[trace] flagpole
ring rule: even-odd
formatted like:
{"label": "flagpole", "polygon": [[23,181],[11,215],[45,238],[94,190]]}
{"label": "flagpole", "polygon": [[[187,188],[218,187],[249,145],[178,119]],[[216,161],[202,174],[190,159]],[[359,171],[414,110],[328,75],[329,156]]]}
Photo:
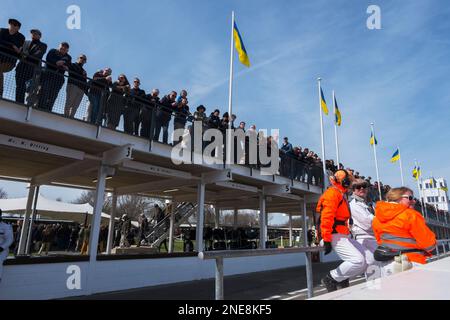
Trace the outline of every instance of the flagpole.
{"label": "flagpole", "polygon": [[381,186],[380,182],[378,164],[377,160],[376,145],[376,139],[374,127],[374,123],[371,123],[371,125],[372,135],[374,140],[373,147],[375,163],[376,171],[378,186],[379,196],[381,202],[382,200]]}
{"label": "flagpole", "polygon": [[417,186],[419,194],[421,204],[421,208],[422,214],[426,219],[426,209],[424,199],[422,196],[422,192],[420,186],[421,184],[423,188],[423,184],[421,179],[421,175],[419,169],[419,164],[416,159],[415,161],[415,165],[417,172]]}
{"label": "flagpole", "polygon": [[335,96],[335,92],[333,89],[333,102],[335,119],[334,123],[335,131],[336,151],[337,162],[336,164],[339,169],[340,160],[339,153],[339,148],[338,131],[338,127],[336,119],[336,103]]}
{"label": "flagpole", "polygon": [[399,156],[399,164],[400,168],[401,180],[402,186],[405,186],[403,172],[402,159],[400,149],[398,146]]}
{"label": "flagpole", "polygon": [[235,15],[233,10],[232,12],[231,37],[230,56],[230,67],[229,90],[229,106],[228,110],[229,116],[229,124],[227,133],[226,150],[226,163],[231,164],[231,140],[232,120],[231,122],[232,116],[232,99],[233,81],[233,77],[234,55],[234,33]]}
{"label": "flagpole", "polygon": [[321,144],[322,154],[323,174],[323,187],[326,188],[328,184],[327,180],[328,180],[325,162],[325,152],[324,137],[323,118],[323,114],[321,102],[322,102],[321,95],[322,90],[321,89],[321,80],[322,80],[319,76],[318,80],[319,98],[320,122],[321,132]]}

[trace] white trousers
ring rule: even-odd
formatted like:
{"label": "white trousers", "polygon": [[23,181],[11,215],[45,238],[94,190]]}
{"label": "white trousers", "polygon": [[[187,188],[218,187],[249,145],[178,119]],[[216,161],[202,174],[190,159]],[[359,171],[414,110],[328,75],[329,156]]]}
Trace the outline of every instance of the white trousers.
{"label": "white trousers", "polygon": [[337,254],[344,262],[337,268],[329,272],[333,279],[340,282],[355,276],[365,273],[367,268],[370,263],[373,263],[373,253],[370,259],[370,255],[368,254],[369,259],[366,258],[366,251],[369,251],[362,246],[359,242],[350,238],[350,235],[336,234],[332,234],[332,247]]}

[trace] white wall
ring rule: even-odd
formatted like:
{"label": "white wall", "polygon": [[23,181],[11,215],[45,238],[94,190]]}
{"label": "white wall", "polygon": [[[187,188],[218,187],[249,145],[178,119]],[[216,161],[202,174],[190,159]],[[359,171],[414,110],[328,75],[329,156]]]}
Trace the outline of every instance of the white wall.
{"label": "white wall", "polygon": [[[4,266],[3,279],[0,285],[0,299],[50,299],[75,296],[79,296],[96,293],[131,289],[150,286],[211,278],[215,275],[215,260],[202,261],[196,257],[155,259],[99,261],[94,265],[94,269],[89,270],[89,262],[23,265],[12,265]],[[225,275],[232,275],[271,270],[300,266],[305,264],[304,254],[290,254],[256,257],[225,259],[224,266]],[[66,285],[69,276],[66,272],[69,265],[78,265],[81,270],[81,290],[69,290]]]}

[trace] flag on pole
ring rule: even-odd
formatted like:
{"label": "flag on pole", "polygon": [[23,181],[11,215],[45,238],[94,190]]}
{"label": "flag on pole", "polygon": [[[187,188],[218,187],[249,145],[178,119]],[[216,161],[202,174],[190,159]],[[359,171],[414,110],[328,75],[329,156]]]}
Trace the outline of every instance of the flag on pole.
{"label": "flag on pole", "polygon": [[335,121],[337,125],[337,126],[341,126],[342,121],[342,117],[337,103],[336,98],[334,98],[335,108]]}
{"label": "flag on pole", "polygon": [[448,192],[448,187],[441,187],[440,190],[447,192]]}
{"label": "flag on pole", "polygon": [[395,153],[393,155],[390,161],[393,163],[398,162],[396,161],[400,160],[400,154],[398,148]]}
{"label": "flag on pole", "polygon": [[416,178],[414,179],[419,180],[419,178],[421,175],[420,167],[417,167],[415,166],[412,173],[413,178]]}
{"label": "flag on pole", "polygon": [[377,140],[374,135],[372,132],[370,140],[370,145],[376,145],[378,144]]}
{"label": "flag on pole", "polygon": [[433,178],[430,179],[430,184],[432,188],[435,188],[436,184],[436,180]]}
{"label": "flag on pole", "polygon": [[328,109],[325,98],[323,92],[322,88],[320,88],[321,94],[321,106],[323,111],[327,116],[329,112]]}
{"label": "flag on pole", "polygon": [[234,22],[234,28],[233,32],[235,45],[237,51],[239,55],[239,59],[241,63],[248,67],[250,67],[250,63],[248,55],[246,50],[240,33],[237,26],[236,22]]}

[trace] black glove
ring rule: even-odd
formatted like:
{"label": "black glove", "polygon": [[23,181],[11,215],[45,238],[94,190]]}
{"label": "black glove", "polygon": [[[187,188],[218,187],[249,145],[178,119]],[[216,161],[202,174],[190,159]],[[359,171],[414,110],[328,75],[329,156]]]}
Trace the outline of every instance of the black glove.
{"label": "black glove", "polygon": [[324,242],[324,246],[325,250],[324,254],[326,255],[330,253],[332,250],[332,246],[331,242]]}
{"label": "black glove", "polygon": [[0,249],[0,253],[4,251],[4,250],[1,246]]}

